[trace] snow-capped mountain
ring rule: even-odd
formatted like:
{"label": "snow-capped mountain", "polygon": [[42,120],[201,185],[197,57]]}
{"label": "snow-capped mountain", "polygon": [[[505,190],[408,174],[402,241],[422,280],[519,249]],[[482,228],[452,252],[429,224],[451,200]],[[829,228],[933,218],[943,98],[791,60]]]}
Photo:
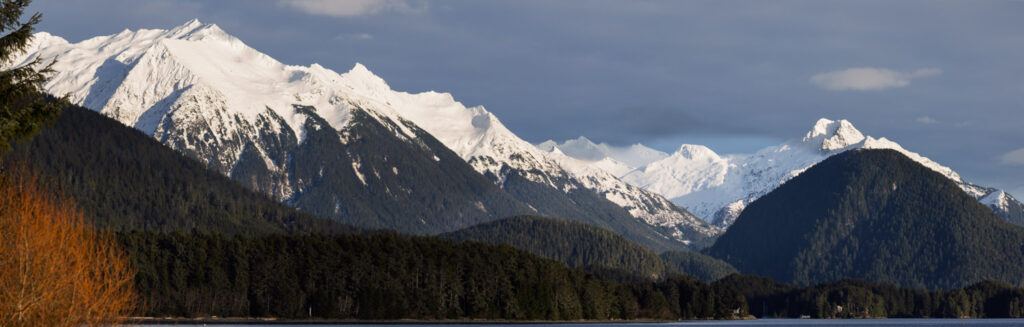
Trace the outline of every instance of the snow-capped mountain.
{"label": "snow-capped mountain", "polygon": [[1024,226],[1024,205],[1008,193],[1002,190],[987,189],[989,193],[979,198],[979,201],[993,209],[1000,217],[1019,226]]}
{"label": "snow-capped mountain", "polygon": [[669,156],[665,153],[639,144],[635,144],[627,147],[615,147],[604,143],[596,144],[585,137],[581,136],[576,139],[572,139],[559,144],[552,140],[546,141],[536,145],[540,149],[546,152],[563,154],[610,173],[615,176],[622,176],[635,169]]}
{"label": "snow-capped mountain", "polygon": [[68,95],[72,102],[100,112],[142,132],[257,191],[311,213],[370,228],[390,228],[413,233],[443,232],[510,215],[536,212],[472,170],[461,158],[420,128],[401,117],[395,109],[374,98],[389,89],[361,64],[342,75],[315,64],[309,67],[285,65],[249,47],[216,26],[193,21],[169,30],[124,31],[115,35],[96,37],[74,44],[45,33],[37,34],[23,60],[58,58],[53,78],[44,85],[51,94]]}
{"label": "snow-capped mountain", "polygon": [[748,204],[817,163],[832,155],[854,148],[881,149],[893,149],[956,182],[964,191],[980,200],[1005,219],[1012,221],[1011,216],[1020,215],[1019,203],[1004,191],[978,186],[966,181],[956,172],[925,157],[905,149],[899,144],[884,138],[875,138],[864,135],[847,120],[835,121],[823,118],[817,121],[811,129],[801,139],[766,148],[750,155],[733,155],[721,156],[704,146],[687,144],[666,158],[623,174],[620,178],[630,183],[666,196],[703,219],[723,227],[729,226]]}
{"label": "snow-capped mountain", "polygon": [[675,248],[681,243],[702,243],[721,232],[660,195],[628,184],[601,169],[595,169],[568,156],[542,151],[516,136],[483,107],[466,107],[446,93],[428,92],[413,94],[395,91],[360,63],[343,75],[315,64],[308,67],[285,65],[249,47],[215,25],[193,21],[169,30],[127,30],[115,35],[97,37],[73,44],[47,33],[37,33],[29,50],[14,62],[58,58],[53,78],[44,85],[51,94],[68,95],[72,102],[100,112],[138,130],[230,177],[286,203],[316,214],[335,217],[360,226],[391,228],[418,233],[449,231],[476,222],[514,214],[535,213],[581,220],[614,230],[655,249]]}
{"label": "snow-capped mountain", "polygon": [[577,159],[590,162],[595,162],[610,159],[632,168],[641,167],[658,160],[664,159],[668,154],[645,146],[641,144],[635,144],[624,147],[620,147],[612,146],[606,143],[597,144],[583,136],[577,137],[579,138],[567,140],[560,144],[552,140],[548,140],[537,145],[537,147],[547,152],[551,152],[556,148],[564,154]]}

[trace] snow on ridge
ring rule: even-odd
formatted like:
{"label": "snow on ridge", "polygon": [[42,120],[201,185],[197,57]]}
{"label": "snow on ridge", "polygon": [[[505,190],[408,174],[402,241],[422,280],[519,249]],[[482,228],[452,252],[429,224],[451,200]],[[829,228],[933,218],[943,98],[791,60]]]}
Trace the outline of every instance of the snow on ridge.
{"label": "snow on ridge", "polygon": [[[497,184],[502,185],[508,168],[512,168],[524,174],[527,179],[568,192],[575,186],[557,180],[571,178],[624,208],[633,216],[653,225],[672,226],[684,225],[710,237],[722,231],[682,212],[665,198],[628,184],[602,169],[591,167],[590,163],[567,156],[561,147],[550,143],[546,151],[518,137],[482,106],[466,107],[447,93],[427,92],[415,94],[392,91],[383,95],[395,112],[426,131],[473,166],[480,173],[493,175],[498,178]],[[621,163],[605,160],[605,164],[623,169]],[[594,144],[583,137],[579,142]]]}
{"label": "snow on ridge", "polygon": [[709,148],[702,145],[684,144],[672,155],[678,155],[685,159],[694,160],[709,160],[713,161],[722,159],[719,155]]}
{"label": "snow on ridge", "polygon": [[1009,206],[1009,202],[1006,192],[1001,190],[998,190],[987,195],[981,198],[980,202],[991,207],[998,208],[1002,210],[1007,210]]}
{"label": "snow on ridge", "polygon": [[[885,138],[874,138],[863,134],[849,121],[820,118],[802,138],[762,149],[753,154],[720,156],[705,146],[684,144],[674,153],[665,158],[619,176],[626,182],[663,195],[706,221],[713,222],[720,226],[728,226],[739,214],[746,205],[817,163],[832,155],[854,148],[895,150],[956,182],[964,191],[978,198],[989,194],[990,190],[966,182],[953,170],[917,153],[907,150],[897,143]],[[995,202],[995,196],[985,197]]]}
{"label": "snow on ridge", "polygon": [[868,136],[861,142],[855,145],[854,148],[875,149],[890,149],[895,150],[905,155],[911,159],[943,175],[957,183],[961,184],[964,189],[964,182],[960,175],[951,169],[935,162],[928,158],[923,156],[918,153],[907,150],[897,143],[889,140],[883,137],[878,139]]}
{"label": "snow on ridge", "polygon": [[[638,187],[622,181],[615,176],[600,168],[594,166],[589,162],[583,161],[561,153],[556,147],[555,151],[551,152],[551,157],[555,160],[571,174],[577,177],[587,189],[596,190],[610,201],[624,208],[632,215],[643,220],[652,225],[673,228],[677,229],[674,236],[679,237],[682,233],[680,229],[682,225],[706,236],[715,236],[724,230],[699,220],[696,216],[688,215],[672,209],[673,204],[665,198],[659,195],[646,192]],[[685,243],[689,240],[678,239]]]}
{"label": "snow on ridge", "polygon": [[[216,152],[209,154],[222,171],[230,172],[242,150],[240,144],[259,138],[251,130],[262,114],[276,116],[296,134],[299,143],[303,142],[308,110],[299,108],[311,108],[334,129],[343,131],[351,120],[353,110],[360,109],[379,120],[398,137],[409,141],[417,137],[417,128],[426,131],[469,163],[479,172],[497,176],[499,185],[511,168],[524,174],[527,179],[569,192],[576,185],[583,185],[623,207],[637,218],[656,225],[683,224],[710,236],[719,230],[690,216],[661,196],[630,185],[607,173],[561,154],[544,151],[518,137],[482,106],[467,107],[453,98],[451,94],[431,91],[414,94],[392,90],[384,80],[359,63],[341,74],[314,63],[307,67],[284,64],[248,46],[215,25],[192,20],[176,28],[128,30],[75,43],[44,33],[38,33],[28,52],[14,62],[23,63],[38,57],[45,59],[59,57],[55,75],[45,86],[50,93],[68,95],[72,102],[93,109],[154,136],[178,137],[182,147]],[[200,138],[201,144],[192,144],[192,139],[176,134],[189,133],[189,128],[202,128],[210,139]],[[626,148],[624,152],[657,157],[664,154],[639,145]],[[356,161],[352,166],[362,182],[367,183]],[[609,165],[622,164],[606,160]]]}
{"label": "snow on ridge", "polygon": [[584,136],[580,136],[576,138],[564,141],[560,144],[550,139],[535,146],[547,152],[551,152],[554,148],[558,148],[564,153],[577,159],[597,163],[607,159],[611,159],[630,168],[636,168],[644,166],[652,162],[663,159],[669,154],[650,148],[638,143],[627,146],[615,146],[604,143],[595,143]]}
{"label": "snow on ridge", "polygon": [[724,182],[730,165],[729,161],[720,157],[707,147],[687,144],[681,146],[679,150],[666,158],[630,172],[621,178],[625,181],[656,192],[670,198],[679,197],[700,189],[720,185]]}
{"label": "snow on ridge", "polygon": [[820,148],[821,151],[833,151],[845,148],[864,140],[864,135],[858,130],[848,120],[841,120],[835,121],[824,118],[820,118],[815,124],[811,130],[807,132],[802,140],[803,142]]}
{"label": "snow on ridge", "polygon": [[[150,116],[148,121],[140,121],[146,114],[145,110],[163,101],[166,107],[172,107],[177,99],[173,97],[194,88],[208,89],[229,113],[250,121],[269,108],[284,120],[302,140],[302,123],[307,116],[295,110],[296,105],[313,107],[335,129],[342,130],[349,120],[351,108],[376,109],[374,114],[400,121],[385,99],[393,93],[384,81],[358,62],[348,73],[340,74],[317,64],[302,66],[286,65],[250,47],[213,24],[203,24],[195,19],[182,25],[167,30],[155,29],[126,30],[113,35],[95,37],[73,44],[44,32],[38,33],[27,53],[14,61],[19,65],[38,57],[45,59],[60,58],[55,66],[56,74],[45,86],[52,94],[68,94],[72,102],[101,112],[131,126],[145,126],[139,130],[152,134],[160,116]],[[402,124],[397,124],[395,133],[404,138],[414,138],[416,133]]]}

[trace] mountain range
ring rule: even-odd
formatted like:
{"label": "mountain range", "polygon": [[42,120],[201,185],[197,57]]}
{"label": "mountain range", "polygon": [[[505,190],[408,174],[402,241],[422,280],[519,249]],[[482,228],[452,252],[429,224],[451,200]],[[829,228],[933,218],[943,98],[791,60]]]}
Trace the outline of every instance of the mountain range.
{"label": "mountain range", "polygon": [[921,164],[898,151],[889,149],[852,149],[828,158],[751,203],[728,230],[706,252],[730,263],[742,272],[804,285],[853,278],[917,288],[958,288],[985,280],[995,280],[1018,286],[1024,284],[1024,229],[1001,219],[945,175]]}
{"label": "mountain range", "polygon": [[54,77],[44,85],[51,94],[68,95],[73,103],[92,109],[135,129],[249,188],[305,212],[365,228],[383,228],[418,234],[439,234],[506,217],[524,214],[566,218],[613,230],[658,252],[707,246],[735,220],[747,205],[820,161],[852,148],[894,149],[944,175],[1009,222],[1024,223],[1024,206],[1005,191],[972,184],[950,169],[884,138],[865,136],[848,121],[821,119],[803,137],[747,155],[720,155],[705,146],[685,144],[671,155],[637,144],[624,148],[594,143],[584,137],[560,143],[549,141],[535,146],[518,137],[482,106],[466,107],[449,94],[430,91],[414,94],[396,91],[360,63],[341,75],[316,64],[307,67],[286,65],[250,47],[213,24],[193,20],[172,29],[127,31],[73,43],[46,33],[37,33],[30,47],[14,63],[57,58]]}
{"label": "mountain range", "polygon": [[702,220],[662,196],[624,182],[612,174],[567,155],[542,151],[514,134],[482,106],[466,107],[446,93],[428,92],[413,94],[392,90],[385,82],[359,63],[343,75],[313,63],[310,67],[285,65],[243,43],[214,25],[194,20],[172,29],[128,31],[73,43],[46,33],[37,33],[27,52],[13,62],[57,59],[54,76],[44,85],[50,94],[67,95],[71,102],[101,113],[135,129],[222,174],[276,200],[318,216],[331,217],[356,226],[423,234],[441,233],[508,216],[534,214],[572,219],[608,228],[657,251],[705,245],[722,230]]}
{"label": "mountain range", "polygon": [[893,149],[952,180],[963,190],[991,208],[1004,219],[1024,227],[1024,211],[1020,202],[1004,191],[970,183],[950,168],[943,166],[888,139],[866,136],[848,121],[821,118],[801,138],[763,149],[748,155],[719,155],[706,146],[685,144],[672,154],[665,154],[636,143],[625,150],[603,144],[596,144],[583,137],[561,143],[547,141],[538,145],[542,150],[567,154],[587,163],[596,168],[605,170],[632,184],[665,196],[703,219],[721,227],[729,227],[747,205],[817,163],[831,156],[852,149]]}

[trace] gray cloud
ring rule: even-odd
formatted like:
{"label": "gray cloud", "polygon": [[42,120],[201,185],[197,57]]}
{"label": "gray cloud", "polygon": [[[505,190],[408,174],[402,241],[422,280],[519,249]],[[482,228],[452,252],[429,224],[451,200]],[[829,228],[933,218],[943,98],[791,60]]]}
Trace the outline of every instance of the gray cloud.
{"label": "gray cloud", "polygon": [[926,125],[934,124],[938,123],[938,120],[930,116],[920,116],[915,119],[915,122],[922,124],[928,124]]}
{"label": "gray cloud", "polygon": [[305,13],[313,15],[320,15],[336,17],[350,17],[376,14],[384,12],[398,12],[411,13],[424,11],[426,7],[420,6],[415,6],[411,2],[404,0],[279,0],[280,4],[293,8]]}
{"label": "gray cloud", "polygon": [[810,77],[810,83],[827,90],[836,91],[874,91],[907,86],[914,79],[937,76],[943,72],[939,69],[933,68],[919,69],[912,72],[899,72],[884,68],[860,67],[822,73]]}
{"label": "gray cloud", "polygon": [[368,33],[344,33],[338,35],[333,38],[336,40],[342,40],[340,41],[349,40],[371,40],[375,37]]}
{"label": "gray cloud", "polygon": [[1001,155],[999,159],[1001,163],[1005,165],[1018,166],[1024,166],[1024,147],[1016,150],[1010,151]]}

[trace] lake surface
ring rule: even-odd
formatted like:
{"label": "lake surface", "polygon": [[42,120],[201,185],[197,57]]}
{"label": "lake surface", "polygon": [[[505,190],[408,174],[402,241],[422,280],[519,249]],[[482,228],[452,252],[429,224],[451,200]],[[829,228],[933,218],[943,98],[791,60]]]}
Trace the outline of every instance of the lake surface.
{"label": "lake surface", "polygon": [[[572,323],[550,324],[417,324],[382,325],[366,324],[349,324],[327,325],[318,324],[276,325],[264,325],[234,324],[228,326],[280,326],[284,327],[333,326],[376,327],[468,327],[472,326],[485,327],[575,327],[667,327],[679,326],[683,327],[700,326],[739,326],[746,327],[769,326],[827,326],[834,327],[857,326],[885,327],[916,326],[942,326],[946,327],[963,326],[982,326],[991,327],[1014,326],[1024,326],[1024,319],[865,319],[851,320],[829,319],[824,320],[814,319],[762,319],[760,320],[730,321],[705,321],[658,323]],[[195,325],[177,325],[180,326],[206,326],[201,324]],[[158,325],[140,325],[144,326],[160,326]]]}

